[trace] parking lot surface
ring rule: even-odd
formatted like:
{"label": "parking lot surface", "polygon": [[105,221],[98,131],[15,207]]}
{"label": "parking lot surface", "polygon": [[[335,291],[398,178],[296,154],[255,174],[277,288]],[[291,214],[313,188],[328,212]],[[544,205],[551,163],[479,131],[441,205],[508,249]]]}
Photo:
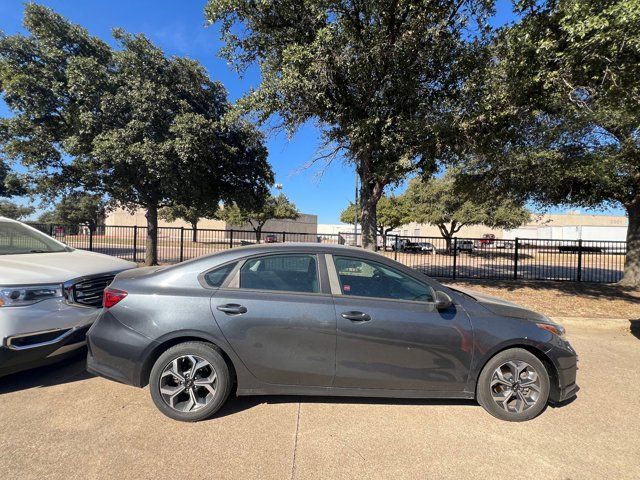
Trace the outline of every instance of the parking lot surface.
{"label": "parking lot surface", "polygon": [[250,397],[232,398],[214,419],[195,424],[178,423],[165,417],[153,406],[147,389],[141,390],[88,375],[81,360],[0,379],[0,471],[5,479],[48,478],[158,478],[242,478],[304,479],[319,478],[453,478],[584,479],[593,478],[640,479],[637,443],[640,430],[640,371],[640,337],[638,320],[566,320],[569,338],[579,354],[578,382],[582,388],[574,402],[550,409],[534,420],[518,424],[503,422],[490,416],[474,402],[340,398]]}

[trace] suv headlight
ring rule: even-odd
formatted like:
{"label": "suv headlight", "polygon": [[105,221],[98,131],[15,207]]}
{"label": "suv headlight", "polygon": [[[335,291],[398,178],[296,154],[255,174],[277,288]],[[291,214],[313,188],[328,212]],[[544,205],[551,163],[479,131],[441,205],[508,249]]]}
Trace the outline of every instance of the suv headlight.
{"label": "suv headlight", "polygon": [[0,308],[7,307],[31,305],[50,298],[62,297],[62,284],[53,284],[51,285],[17,286],[15,287],[0,287]]}

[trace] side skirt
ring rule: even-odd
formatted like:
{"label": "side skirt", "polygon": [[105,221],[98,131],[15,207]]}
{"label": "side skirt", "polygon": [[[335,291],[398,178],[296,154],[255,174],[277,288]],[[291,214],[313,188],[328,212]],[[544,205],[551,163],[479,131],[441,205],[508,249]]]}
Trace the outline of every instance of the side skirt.
{"label": "side skirt", "polygon": [[320,396],[374,397],[387,398],[421,398],[425,399],[436,398],[463,399],[474,399],[476,395],[472,392],[460,391],[439,391],[405,390],[369,389],[351,388],[329,387],[300,386],[282,385],[270,385],[259,388],[247,388],[243,389],[239,388],[236,392],[237,396],[268,395]]}

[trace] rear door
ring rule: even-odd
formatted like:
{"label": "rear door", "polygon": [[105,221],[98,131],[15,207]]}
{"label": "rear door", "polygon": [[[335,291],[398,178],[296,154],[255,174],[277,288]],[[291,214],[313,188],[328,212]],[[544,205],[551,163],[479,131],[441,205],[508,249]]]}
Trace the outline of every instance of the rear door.
{"label": "rear door", "polygon": [[334,293],[337,322],[337,341],[335,386],[353,388],[455,392],[464,390],[472,356],[472,333],[469,318],[461,308],[454,306],[444,313],[435,309],[433,289],[428,284],[387,265],[366,259],[346,256],[326,256]]}
{"label": "rear door", "polygon": [[273,384],[289,385],[328,386],[332,383],[335,370],[336,323],[335,312],[324,265],[324,259],[313,254],[301,253],[274,254],[250,257],[236,267],[229,280],[212,298],[212,311],[225,336],[251,373],[261,381]]}

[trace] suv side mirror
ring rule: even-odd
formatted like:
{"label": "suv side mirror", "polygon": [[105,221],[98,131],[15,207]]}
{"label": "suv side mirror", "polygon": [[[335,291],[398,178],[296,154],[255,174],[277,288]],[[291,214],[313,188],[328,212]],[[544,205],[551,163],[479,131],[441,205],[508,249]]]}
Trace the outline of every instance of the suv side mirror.
{"label": "suv side mirror", "polygon": [[453,301],[449,295],[442,291],[435,291],[435,306],[438,311],[446,310],[453,305]]}

